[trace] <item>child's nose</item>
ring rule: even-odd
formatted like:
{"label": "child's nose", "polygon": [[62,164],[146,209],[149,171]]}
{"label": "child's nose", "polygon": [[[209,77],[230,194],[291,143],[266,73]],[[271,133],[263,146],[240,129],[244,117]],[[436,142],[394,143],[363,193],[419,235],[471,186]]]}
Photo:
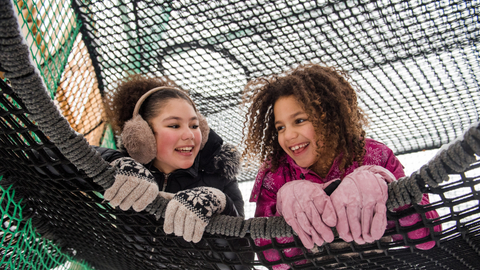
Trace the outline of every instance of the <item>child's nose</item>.
{"label": "child's nose", "polygon": [[193,139],[194,137],[193,131],[189,128],[186,128],[182,134],[182,139],[185,140]]}
{"label": "child's nose", "polygon": [[295,139],[298,135],[297,131],[296,130],[291,128],[289,130],[288,127],[285,131],[285,139],[288,140]]}

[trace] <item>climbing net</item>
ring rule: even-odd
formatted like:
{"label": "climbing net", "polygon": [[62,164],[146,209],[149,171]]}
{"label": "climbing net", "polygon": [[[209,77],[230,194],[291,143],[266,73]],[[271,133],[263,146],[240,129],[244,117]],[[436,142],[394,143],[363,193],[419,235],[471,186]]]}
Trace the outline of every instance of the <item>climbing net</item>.
{"label": "climbing net", "polygon": [[[8,191],[13,187],[17,195],[3,198],[23,204],[24,218],[30,220],[37,233],[56,244],[65,254],[99,269],[218,269],[286,264],[292,268],[409,269],[420,267],[442,267],[447,269],[478,268],[478,163],[474,154],[479,154],[478,126],[466,127],[478,120],[478,98],[478,6],[477,2],[330,2],[320,3],[300,2],[196,2],[186,3],[137,1],[119,4],[107,1],[72,1],[73,14],[67,5],[56,13],[67,14],[52,25],[70,25],[51,38],[57,49],[42,49],[42,38],[24,42],[19,33],[25,29],[27,34],[50,33],[34,19],[47,13],[37,2],[16,1],[16,9],[27,12],[13,15],[11,2],[2,0],[0,8],[0,67],[10,83],[1,82],[0,171],[4,176],[0,183]],[[409,210],[388,215],[393,222],[416,212],[423,217],[422,223],[407,227],[397,225],[385,233],[385,238],[372,244],[361,246],[337,240],[313,251],[306,250],[282,218],[247,219],[218,216],[207,228],[205,240],[196,245],[162,233],[162,214],[166,202],[158,200],[144,213],[117,211],[104,202],[100,192],[111,184],[112,173],[86,142],[85,138],[93,144],[106,143],[105,134],[109,133],[102,120],[101,95],[115,86],[115,81],[130,72],[170,76],[190,91],[213,127],[228,141],[239,142],[241,128],[240,87],[247,79],[279,72],[304,60],[343,66],[363,91],[360,102],[372,115],[371,137],[387,143],[398,154],[451,144],[416,173],[389,187],[390,206],[414,203],[418,191],[438,194],[441,200],[426,206],[415,205]],[[410,239],[406,233],[422,227],[432,228],[440,223],[444,230],[421,239]],[[281,260],[273,262],[266,261],[262,252],[269,249],[280,251]],[[289,259],[282,252],[294,247],[303,249],[302,255]],[[435,240],[436,248],[421,252],[414,245]],[[424,213],[435,209],[443,213],[439,219],[427,220]],[[273,239],[272,245],[257,247],[252,241],[259,238]],[[295,242],[283,244],[274,239],[294,235]],[[11,249],[2,249],[3,260],[13,260]],[[255,169],[244,173],[241,180],[252,179]],[[391,241],[388,237],[396,234],[403,235],[403,240]],[[1,215],[14,216],[8,206]],[[20,15],[24,23],[16,26]],[[33,55],[33,63],[25,59]],[[463,138],[453,141],[463,133]]]}
{"label": "climbing net", "polygon": [[[115,134],[106,123],[101,97],[113,90],[118,80],[131,73],[140,73],[158,76],[168,76],[190,92],[202,113],[207,116],[210,126],[227,141],[241,146],[241,140],[245,108],[239,106],[242,88],[249,79],[279,73],[300,63],[311,62],[340,67],[348,72],[359,90],[359,104],[370,116],[370,128],[366,135],[388,145],[397,155],[440,147],[460,136],[467,127],[479,120],[478,78],[480,74],[480,60],[477,46],[480,32],[478,16],[480,4],[476,1],[453,0],[448,2],[435,0],[415,1],[370,1],[366,0],[336,1],[277,0],[233,1],[123,1],[97,0],[53,1],[19,0],[14,2],[22,32],[29,43],[29,49],[50,93],[73,128],[84,135],[90,144],[115,147]],[[240,181],[253,180],[258,164],[249,164],[240,177]]]}
{"label": "climbing net", "polygon": [[[337,269],[341,267],[348,269],[407,269],[441,267],[448,269],[477,269],[480,220],[478,185],[480,187],[480,164],[470,152],[467,164],[456,164],[458,172],[453,171],[450,156],[455,156],[455,160],[461,160],[458,147],[472,151],[480,151],[480,131],[478,125],[469,129],[462,140],[452,144],[415,174],[399,181],[429,182],[429,187],[424,192],[436,194],[442,199],[425,206],[416,205],[405,211],[387,214],[389,219],[395,221],[395,227],[387,230],[383,238],[371,244],[359,245],[344,242],[337,238],[331,243],[312,250],[306,250],[281,217],[248,219],[220,216],[214,218],[207,228],[207,234],[199,244],[188,243],[177,237],[163,234],[162,220],[145,212],[123,211],[113,209],[102,197],[101,192],[103,188],[83,171],[77,169],[31,120],[32,116],[22,102],[7,84],[0,82],[0,96],[2,117],[0,139],[2,146],[0,151],[1,169],[5,176],[0,182],[1,186],[14,188],[16,200],[12,198],[2,199],[2,205],[12,205],[21,200],[24,215],[42,238],[54,242],[62,252],[97,269],[236,269],[283,264],[290,265],[292,269]],[[397,222],[400,218],[408,216],[418,212],[423,218],[423,222],[412,226],[403,227]],[[410,239],[407,234],[421,227],[430,228],[432,233],[421,239]],[[272,249],[280,251],[281,259],[273,263],[265,259],[263,251]],[[428,241],[436,241],[436,247],[427,251],[419,250],[414,246]],[[295,247],[302,249],[303,254],[292,258],[286,257],[282,252]],[[443,214],[437,220],[427,220],[424,213],[435,209]],[[258,248],[253,241],[258,238],[273,239],[272,244]],[[294,243],[283,244],[275,238],[294,235]],[[3,254],[3,260],[13,260],[17,256],[9,252],[10,246]],[[433,233],[432,227],[439,224],[443,224],[443,232]],[[433,175],[433,167],[450,175],[440,173],[438,178]],[[403,240],[392,241],[391,235],[403,235]],[[12,214],[14,208],[8,208],[2,215]],[[405,204],[389,199],[389,203]],[[253,254],[257,254],[257,259],[253,260]]]}

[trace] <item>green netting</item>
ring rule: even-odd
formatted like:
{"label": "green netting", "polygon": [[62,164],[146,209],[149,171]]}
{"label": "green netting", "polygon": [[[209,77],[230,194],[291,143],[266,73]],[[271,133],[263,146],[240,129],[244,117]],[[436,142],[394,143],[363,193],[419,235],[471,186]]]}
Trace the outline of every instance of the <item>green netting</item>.
{"label": "green netting", "polygon": [[[14,201],[15,191],[11,186],[5,189],[0,185],[0,210],[1,214],[0,221],[0,236],[2,244],[0,250],[0,269],[53,269],[57,270],[70,269],[91,269],[87,264],[76,262],[69,256],[65,254],[55,245],[50,241],[39,236],[33,229],[31,219],[23,220],[22,207],[19,202]],[[4,176],[0,176],[1,181]]]}
{"label": "green netting", "polygon": [[29,45],[34,62],[39,70],[47,86],[52,98],[54,98],[57,88],[69,56],[80,29],[80,25],[68,1],[41,1],[37,0],[33,1],[21,0],[19,1],[13,1],[17,10],[18,18],[21,30]]}
{"label": "green netting", "polygon": [[[85,44],[76,43],[80,24],[69,8],[70,1],[29,1],[14,1],[23,22],[21,27],[30,45],[30,51],[53,98],[59,87],[59,80],[76,86],[85,93],[91,90],[84,80],[69,80],[65,63],[71,64],[71,70],[84,72],[77,63],[90,55],[102,90],[109,91],[116,79],[131,71],[169,76],[191,91],[200,108],[209,118],[212,127],[228,141],[239,142],[241,114],[235,114],[241,88],[248,79],[281,71],[298,62],[317,61],[343,66],[364,91],[359,101],[372,116],[371,136],[389,144],[397,154],[437,147],[459,135],[464,126],[478,120],[478,92],[479,56],[477,47],[479,34],[478,18],[480,3],[476,1],[366,1],[181,1],[103,1],[73,1],[83,22],[82,38]],[[126,269],[136,269],[126,265],[136,256],[135,264],[150,263],[149,259],[159,259],[155,268],[180,265],[177,250],[185,251],[179,244],[149,243],[157,224],[152,221],[147,231],[131,233],[132,228],[143,227],[144,217],[115,212],[115,216],[92,214],[91,208],[106,211],[92,192],[98,194],[80,180],[74,179],[81,188],[67,189],[70,182],[55,181],[57,176],[46,168],[44,186],[52,185],[61,191],[39,192],[40,185],[22,177],[22,182],[31,193],[24,198],[45,206],[52,197],[65,203],[63,193],[69,194],[68,202],[80,206],[79,210],[66,205],[63,209],[72,211],[75,222],[78,213],[86,214],[101,225],[96,228],[98,233],[106,233],[105,219],[112,218],[111,223],[125,234],[109,234],[118,246],[114,248],[105,241],[93,242],[101,238],[90,229],[80,230],[78,224],[68,227],[60,223],[64,218],[52,219],[51,209],[58,210],[62,204],[52,202],[51,208],[39,207],[57,235],[64,229],[70,233],[80,232],[79,242],[88,244],[93,251],[79,255],[84,258],[97,256],[99,263],[113,265],[125,258]],[[27,269],[40,266],[64,266],[59,249],[34,235],[30,220],[21,223],[19,219],[11,221],[15,214],[2,214],[2,260],[0,268]],[[441,259],[449,260],[448,264],[453,265],[455,257],[463,267],[441,267],[445,269],[472,268],[478,257],[470,256],[456,240],[461,238],[470,245],[474,255],[478,254],[478,224],[465,224],[473,228],[467,234],[459,222],[460,233],[452,229],[441,236],[442,246],[430,252],[404,253],[397,247],[374,259],[361,252],[361,269],[391,265],[392,269],[399,269],[397,260],[409,265],[402,269],[416,268],[423,259],[440,268]],[[442,203],[451,208],[451,220],[461,220],[465,214],[456,212],[464,197],[442,197]],[[84,134],[90,134],[103,124],[81,114],[88,109],[75,109],[76,117],[95,128],[74,127]],[[23,160],[10,164],[11,160],[22,157],[22,151],[8,149],[3,167],[22,166]],[[2,209],[19,214],[9,199],[14,196],[1,189]],[[471,198],[478,199],[478,176],[464,181],[471,186]],[[20,145],[26,134],[18,133],[18,138],[8,134],[9,142]],[[188,263],[182,264],[194,267],[199,255],[187,253]],[[100,131],[108,136],[101,145],[112,144],[111,130]],[[171,252],[166,264],[160,264],[164,259],[157,249]],[[210,239],[209,246],[199,250],[210,255],[215,242]],[[11,243],[23,249],[14,252],[4,248]],[[86,212],[82,205],[87,199],[95,200]],[[71,105],[66,102],[79,96],[65,96],[65,109]],[[19,123],[14,116],[4,123]],[[112,253],[107,260],[99,251]],[[78,44],[79,53],[68,53]],[[97,103],[86,100],[95,109]],[[389,257],[394,263],[382,263]],[[61,239],[72,239],[69,233]],[[242,179],[252,179],[251,173]],[[82,48],[90,53],[83,55]],[[16,230],[28,227],[24,232]],[[274,248],[287,248],[279,245]],[[4,266],[3,261],[11,263]]]}
{"label": "green netting", "polygon": [[101,145],[102,147],[106,147],[114,149],[117,149],[116,146],[114,134],[112,129],[110,125],[107,125],[107,128],[106,128],[102,138],[102,141]]}
{"label": "green netting", "polygon": [[85,45],[81,40],[79,33],[81,24],[70,5],[70,1],[50,0],[18,0],[13,2],[20,29],[25,39],[35,65],[43,78],[52,99],[56,101],[65,116],[76,131],[85,135],[90,144],[99,145],[102,140],[102,134],[106,132],[100,93],[97,86],[97,81],[95,77],[92,64]]}

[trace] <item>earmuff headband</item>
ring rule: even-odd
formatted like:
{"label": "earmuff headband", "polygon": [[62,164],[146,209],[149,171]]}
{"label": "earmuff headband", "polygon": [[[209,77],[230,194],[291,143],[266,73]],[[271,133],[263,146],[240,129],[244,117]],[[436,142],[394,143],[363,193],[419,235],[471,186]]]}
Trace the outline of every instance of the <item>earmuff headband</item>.
{"label": "earmuff headband", "polygon": [[161,87],[153,88],[141,96],[135,106],[132,119],[126,121],[121,135],[124,146],[131,157],[142,164],[146,164],[152,161],[156,157],[157,151],[156,139],[152,129],[146,121],[139,115],[139,111],[143,103],[149,96],[158,91],[165,90],[170,90],[182,92],[191,103],[197,115],[199,121],[200,130],[202,134],[202,141],[200,145],[200,149],[203,149],[208,139],[209,131],[210,131],[206,120],[197,110],[195,105],[190,97],[184,91],[173,87],[163,86]]}
{"label": "earmuff headband", "polygon": [[144,101],[152,94],[161,90],[169,90],[178,91],[184,93],[185,95],[189,100],[195,111],[197,111],[197,110],[193,101],[188,95],[181,90],[177,88],[166,86],[160,86],[162,87],[157,87],[150,90],[141,96],[139,100],[137,102],[135,106],[132,118],[139,114],[139,111]]}

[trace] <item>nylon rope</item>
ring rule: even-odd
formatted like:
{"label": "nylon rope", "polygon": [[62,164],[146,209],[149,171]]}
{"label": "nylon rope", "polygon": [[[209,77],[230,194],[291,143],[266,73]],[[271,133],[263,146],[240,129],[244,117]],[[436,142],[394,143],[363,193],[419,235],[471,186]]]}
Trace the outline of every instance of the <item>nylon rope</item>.
{"label": "nylon rope", "polygon": [[[57,108],[49,95],[45,84],[31,57],[27,44],[22,34],[10,0],[0,0],[0,66],[6,70],[5,76],[10,80],[13,90],[21,98],[29,112],[31,118],[59,149],[70,162],[105,189],[113,185],[115,170],[91,147],[83,136],[75,132]],[[404,177],[389,184],[387,206],[389,210],[408,204],[419,203],[422,197],[422,192],[427,186],[436,187],[444,181],[448,180],[448,169],[458,172],[465,170],[470,164],[476,160],[474,154],[480,155],[480,131],[477,123],[466,131],[463,137],[442,148],[434,158],[410,176]],[[229,236],[237,236],[244,237],[249,231],[253,239],[292,236],[293,232],[282,217],[244,219],[239,217],[215,216],[207,227],[205,232]],[[165,210],[168,200],[158,196],[145,210],[149,213],[155,215],[157,219],[165,216]]]}

